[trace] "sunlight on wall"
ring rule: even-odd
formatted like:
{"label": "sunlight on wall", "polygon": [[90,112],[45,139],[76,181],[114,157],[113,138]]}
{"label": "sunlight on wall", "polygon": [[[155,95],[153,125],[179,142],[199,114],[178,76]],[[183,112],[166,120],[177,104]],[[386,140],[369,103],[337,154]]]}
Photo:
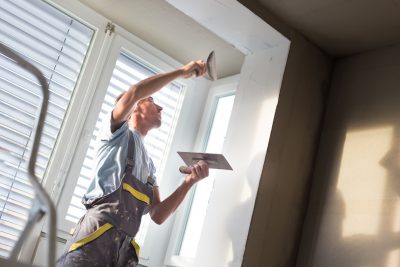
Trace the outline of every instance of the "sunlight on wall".
{"label": "sunlight on wall", "polygon": [[346,211],[346,215],[343,221],[343,237],[350,236],[356,234],[363,234],[374,235],[378,234],[378,228],[381,221],[381,214],[382,204],[384,197],[383,193],[388,171],[379,163],[390,149],[393,136],[393,127],[384,127],[365,130],[354,130],[347,133],[344,145],[338,180],[338,188],[342,193]]}
{"label": "sunlight on wall", "polygon": [[[276,105],[277,107],[278,97],[272,97],[263,101],[258,114],[265,114],[265,116],[257,116],[260,118],[256,124],[256,129],[254,130],[252,138],[253,142],[252,151],[255,152],[260,151],[260,144],[266,143],[269,139],[275,113]],[[272,122],[269,124],[263,123],[265,121]],[[261,154],[265,154],[265,152]]]}
{"label": "sunlight on wall", "polygon": [[396,250],[389,252],[387,263],[386,267],[396,267],[400,266],[400,249]]}
{"label": "sunlight on wall", "polygon": [[240,202],[242,203],[247,201],[251,198],[252,194],[252,192],[251,188],[248,183],[247,180],[245,180],[243,185],[241,194],[240,195]]}
{"label": "sunlight on wall", "polygon": [[399,198],[397,198],[395,206],[394,217],[394,222],[392,226],[392,231],[398,233],[400,232],[400,202]]}
{"label": "sunlight on wall", "polygon": [[[259,114],[266,114],[263,116],[259,116],[258,122],[256,123],[256,127],[252,134],[251,138],[248,139],[252,141],[251,154],[264,158],[257,158],[257,160],[261,160],[264,162],[265,153],[267,153],[260,148],[266,147],[270,135],[273,122],[274,115],[278,100],[278,97],[272,97],[263,101],[261,105],[259,110]],[[250,162],[250,165],[246,167],[246,179],[243,179],[243,183],[242,188],[240,195],[240,202],[245,202],[251,199],[252,195],[257,193],[252,191],[252,187],[257,186],[252,183],[259,182],[259,177],[262,171],[263,165],[259,165],[256,170],[253,162]],[[269,122],[271,123],[265,123],[265,121]]]}
{"label": "sunlight on wall", "polygon": [[234,249],[233,251],[234,245],[232,241],[229,247],[228,245],[228,251],[226,255],[227,255],[226,258],[227,258],[227,262],[232,263],[234,259]]}
{"label": "sunlight on wall", "polygon": [[[393,214],[394,218],[392,226],[392,232],[395,233],[393,236],[397,236],[399,234],[400,230],[400,201],[398,197],[395,202],[395,209]],[[386,267],[396,267],[400,266],[400,248],[396,250],[390,251],[388,254]],[[397,240],[396,242],[395,240],[395,244],[398,244]],[[396,248],[399,245],[395,245]]]}

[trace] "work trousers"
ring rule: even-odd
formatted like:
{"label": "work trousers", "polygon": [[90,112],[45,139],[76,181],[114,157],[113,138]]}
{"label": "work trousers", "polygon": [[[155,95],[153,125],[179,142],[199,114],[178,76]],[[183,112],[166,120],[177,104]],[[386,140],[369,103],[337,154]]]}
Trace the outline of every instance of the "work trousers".
{"label": "work trousers", "polygon": [[105,223],[97,222],[95,218],[89,218],[85,216],[77,225],[71,239],[67,242],[64,254],[57,260],[56,267],[121,267],[136,266],[138,262],[138,258],[137,253],[138,247],[133,238],[128,236],[125,232],[112,226],[110,223]]}

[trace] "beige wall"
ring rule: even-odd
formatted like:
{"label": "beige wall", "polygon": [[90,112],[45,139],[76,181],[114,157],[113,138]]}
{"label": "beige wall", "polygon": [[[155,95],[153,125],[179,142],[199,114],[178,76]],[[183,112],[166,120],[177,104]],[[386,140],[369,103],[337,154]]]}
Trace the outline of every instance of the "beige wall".
{"label": "beige wall", "polygon": [[310,204],[305,225],[297,267],[338,267],[342,266],[351,267],[396,267],[400,266],[400,95],[400,45],[349,57],[338,61],[334,69],[325,122],[314,173]]}
{"label": "beige wall", "polygon": [[302,36],[282,23],[255,1],[241,1],[241,2],[292,41],[286,67],[265,162],[257,196],[242,266],[255,267],[267,267],[294,266],[297,255],[298,245],[302,225],[307,204],[314,158],[320,134],[320,124],[324,108],[331,70],[331,60],[319,49]]}

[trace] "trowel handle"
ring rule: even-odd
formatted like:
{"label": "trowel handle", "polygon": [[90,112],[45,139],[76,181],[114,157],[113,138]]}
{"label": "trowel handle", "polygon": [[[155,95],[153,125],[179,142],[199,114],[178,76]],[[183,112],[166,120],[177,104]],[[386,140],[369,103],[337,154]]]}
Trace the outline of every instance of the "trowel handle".
{"label": "trowel handle", "polygon": [[191,174],[191,170],[190,167],[185,166],[181,166],[180,165],[179,170],[182,174]]}

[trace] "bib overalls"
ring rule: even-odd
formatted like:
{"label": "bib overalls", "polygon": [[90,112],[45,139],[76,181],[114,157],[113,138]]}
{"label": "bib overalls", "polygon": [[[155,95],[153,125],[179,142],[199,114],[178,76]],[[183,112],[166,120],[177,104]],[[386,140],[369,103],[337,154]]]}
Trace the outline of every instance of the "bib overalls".
{"label": "bib overalls", "polygon": [[150,176],[146,184],[133,176],[132,171],[134,164],[134,143],[131,131],[129,134],[128,157],[124,174],[119,187],[111,193],[97,199],[89,205],[85,204],[87,211],[85,215],[81,218],[76,227],[72,237],[67,243],[65,253],[57,260],[57,266],[66,266],[70,267],[81,266],[91,267],[96,266],[136,266],[138,262],[139,248],[134,238],[140,226],[142,215],[149,211],[153,197],[153,181]]}

